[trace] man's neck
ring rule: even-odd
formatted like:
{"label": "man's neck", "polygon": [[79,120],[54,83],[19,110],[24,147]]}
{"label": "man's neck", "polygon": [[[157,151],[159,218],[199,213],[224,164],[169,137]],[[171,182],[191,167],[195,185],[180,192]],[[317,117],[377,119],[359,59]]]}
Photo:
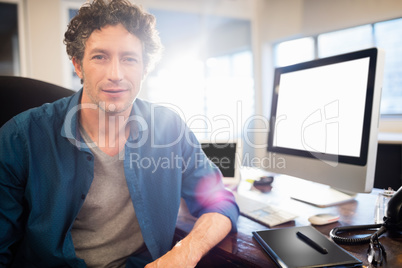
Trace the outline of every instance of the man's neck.
{"label": "man's neck", "polygon": [[94,109],[89,108],[80,110],[80,123],[91,139],[102,151],[111,156],[115,155],[123,149],[131,129],[126,126],[131,110],[132,109],[128,109],[122,113],[114,113],[106,112],[98,108]]}

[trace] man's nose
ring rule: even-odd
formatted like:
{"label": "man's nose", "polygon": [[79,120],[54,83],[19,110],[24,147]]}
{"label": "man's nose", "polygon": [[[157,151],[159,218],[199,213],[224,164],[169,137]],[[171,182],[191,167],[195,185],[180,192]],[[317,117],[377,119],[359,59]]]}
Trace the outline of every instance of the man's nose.
{"label": "man's nose", "polygon": [[123,73],[121,63],[119,59],[113,59],[110,63],[108,77],[109,80],[116,82],[121,81],[123,78]]}

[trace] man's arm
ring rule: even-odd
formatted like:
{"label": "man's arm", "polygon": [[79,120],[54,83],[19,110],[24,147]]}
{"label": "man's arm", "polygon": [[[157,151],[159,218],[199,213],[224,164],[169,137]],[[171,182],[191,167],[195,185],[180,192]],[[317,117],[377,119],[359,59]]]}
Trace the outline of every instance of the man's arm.
{"label": "man's arm", "polygon": [[192,231],[184,239],[179,242],[168,252],[160,258],[146,266],[147,268],[164,267],[195,267],[196,265],[205,254],[222,240],[230,232],[232,225],[229,218],[221,214],[212,212],[204,214],[197,220]]}
{"label": "man's arm", "polygon": [[20,219],[23,219],[24,209],[23,202],[24,202],[25,180],[24,182],[25,175],[24,146],[27,144],[15,130],[13,122],[7,122],[0,130],[0,218],[0,267],[9,266],[13,257],[15,245],[23,237],[24,222]]}

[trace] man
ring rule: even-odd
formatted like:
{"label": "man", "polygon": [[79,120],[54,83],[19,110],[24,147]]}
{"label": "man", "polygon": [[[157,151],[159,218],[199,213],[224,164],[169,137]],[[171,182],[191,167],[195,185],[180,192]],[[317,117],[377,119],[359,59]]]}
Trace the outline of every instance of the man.
{"label": "man", "polygon": [[[218,169],[207,160],[194,136],[176,114],[168,109],[150,104],[137,98],[144,78],[161,48],[155,27],[154,17],[128,1],[116,0],[109,2],[97,0],[90,4],[85,4],[70,24],[65,36],[67,51],[83,84],[83,89],[73,96],[25,112],[12,119],[0,129],[0,265],[15,267],[139,267],[149,263],[146,267],[194,267],[201,257],[232,231],[236,231],[236,222],[239,212],[232,194],[224,189]],[[181,197],[185,200],[190,212],[199,219],[188,236],[172,247],[175,225]]]}

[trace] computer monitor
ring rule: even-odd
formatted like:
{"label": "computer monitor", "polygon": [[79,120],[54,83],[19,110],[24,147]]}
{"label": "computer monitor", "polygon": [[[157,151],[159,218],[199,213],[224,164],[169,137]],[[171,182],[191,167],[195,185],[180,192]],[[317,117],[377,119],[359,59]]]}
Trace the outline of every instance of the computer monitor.
{"label": "computer monitor", "polygon": [[241,152],[240,148],[237,141],[219,142],[213,142],[201,141],[201,146],[208,159],[214,163],[220,170],[223,176],[223,184],[227,187],[232,189],[236,188],[240,180],[240,174]]}
{"label": "computer monitor", "polygon": [[310,193],[307,189],[301,189],[292,197],[319,206],[328,206],[352,199],[355,193],[370,192],[373,188],[377,148],[377,141],[384,58],[384,52],[376,48],[349,53],[315,60],[275,69],[267,152],[276,159],[275,164],[266,167],[269,171],[300,178],[329,186],[327,192],[321,190]]}

